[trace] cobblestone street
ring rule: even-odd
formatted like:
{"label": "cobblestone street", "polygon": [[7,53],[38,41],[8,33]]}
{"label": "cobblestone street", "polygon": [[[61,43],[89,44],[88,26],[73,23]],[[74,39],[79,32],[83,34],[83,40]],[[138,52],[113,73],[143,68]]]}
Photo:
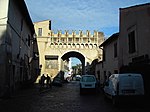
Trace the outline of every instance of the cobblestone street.
{"label": "cobblestone street", "polygon": [[27,89],[23,91],[17,92],[15,96],[10,99],[0,99],[0,112],[101,112],[99,111],[104,112],[149,112],[150,108],[149,110],[148,106],[134,106],[134,104],[133,103],[131,108],[131,106],[122,106],[118,108],[114,107],[111,102],[107,101],[104,97],[102,93],[94,94],[86,94],[81,96],[79,93],[79,87],[78,82],[74,81],[71,81],[73,82],[63,84],[63,86],[61,87],[52,87],[52,89],[46,89],[40,92],[38,86],[35,86],[29,89]]}

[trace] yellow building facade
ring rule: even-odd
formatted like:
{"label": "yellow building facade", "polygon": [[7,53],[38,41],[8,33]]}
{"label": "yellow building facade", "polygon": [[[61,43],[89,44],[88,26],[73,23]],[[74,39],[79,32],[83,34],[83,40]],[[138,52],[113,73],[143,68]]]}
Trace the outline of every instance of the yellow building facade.
{"label": "yellow building facade", "polygon": [[77,31],[73,30],[71,31],[67,30],[63,31],[59,30],[55,32],[56,31],[51,30],[51,21],[49,20],[44,20],[46,21],[42,21],[34,23],[35,31],[37,36],[38,46],[39,48],[40,64],[42,66],[41,73],[42,74],[46,73],[54,77],[60,72],[58,71],[63,71],[64,67],[63,66],[64,64],[62,63],[70,57],[74,57],[78,58],[81,62],[83,66],[82,67],[83,71],[85,71],[85,66],[88,64],[86,63],[91,64],[91,63],[94,59],[98,59],[101,60],[102,52],[98,47],[104,40],[104,36],[103,32],[94,31],[93,34],[88,30],[85,32],[84,32],[81,30]]}

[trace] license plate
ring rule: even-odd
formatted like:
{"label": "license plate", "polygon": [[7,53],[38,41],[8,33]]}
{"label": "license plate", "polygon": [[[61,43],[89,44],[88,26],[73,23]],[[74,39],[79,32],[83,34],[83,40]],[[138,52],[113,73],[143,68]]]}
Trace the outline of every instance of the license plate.
{"label": "license plate", "polygon": [[135,92],[135,90],[122,90],[122,94],[123,93],[128,95],[136,93]]}
{"label": "license plate", "polygon": [[88,85],[88,87],[93,85],[88,84],[84,85],[87,87]]}

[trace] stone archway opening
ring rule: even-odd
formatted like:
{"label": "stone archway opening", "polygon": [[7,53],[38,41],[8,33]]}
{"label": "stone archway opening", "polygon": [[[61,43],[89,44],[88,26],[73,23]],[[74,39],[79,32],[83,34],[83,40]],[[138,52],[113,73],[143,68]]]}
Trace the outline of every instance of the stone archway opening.
{"label": "stone archway opening", "polygon": [[82,65],[82,75],[85,74],[85,57],[80,53],[76,51],[72,51],[65,53],[61,58],[63,61],[68,60],[70,59],[68,58],[75,58],[79,59]]}

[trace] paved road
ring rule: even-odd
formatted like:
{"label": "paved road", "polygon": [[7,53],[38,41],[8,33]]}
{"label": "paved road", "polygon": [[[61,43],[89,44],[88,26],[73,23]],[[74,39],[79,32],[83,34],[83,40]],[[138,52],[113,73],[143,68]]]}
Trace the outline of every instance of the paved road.
{"label": "paved road", "polygon": [[36,86],[32,88],[16,93],[16,94],[13,98],[5,100],[0,99],[0,112],[149,112],[149,107],[144,105],[136,105],[132,104],[128,105],[122,105],[119,107],[114,107],[110,101],[105,99],[102,93],[94,94],[86,94],[81,96],[79,93],[79,86],[78,82],[74,81],[71,81],[73,82],[63,84],[63,87],[54,87],[51,89],[47,89],[43,91],[38,91],[40,90]]}

